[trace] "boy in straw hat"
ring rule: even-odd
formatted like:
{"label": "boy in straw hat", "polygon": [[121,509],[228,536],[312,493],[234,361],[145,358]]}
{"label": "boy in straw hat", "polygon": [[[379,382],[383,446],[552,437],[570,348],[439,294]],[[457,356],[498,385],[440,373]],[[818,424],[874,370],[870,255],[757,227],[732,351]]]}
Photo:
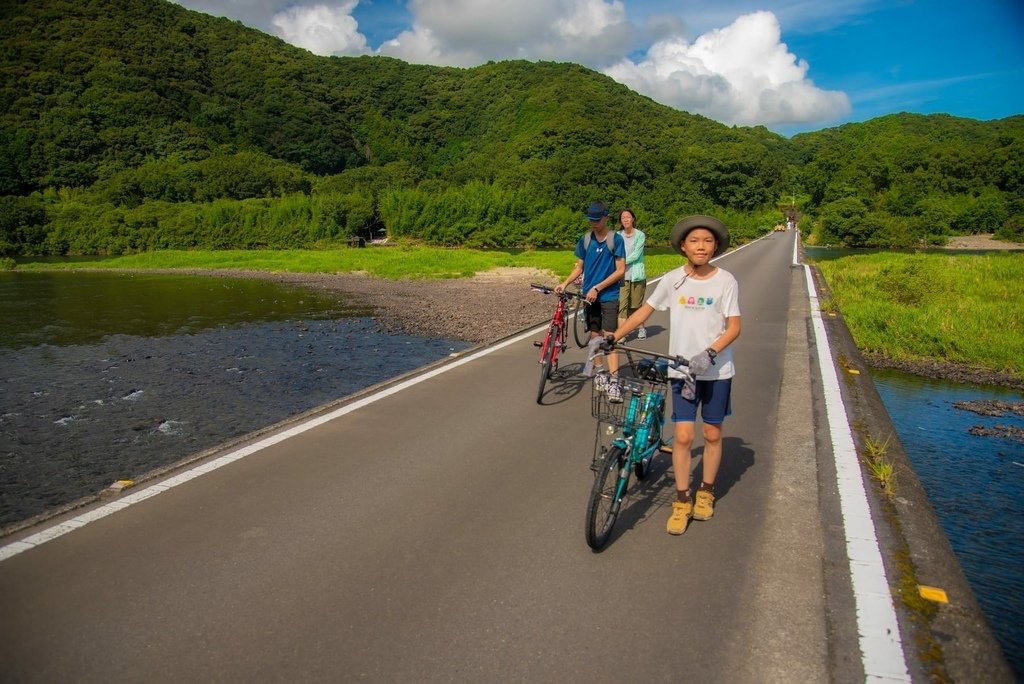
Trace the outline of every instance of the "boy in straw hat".
{"label": "boy in straw hat", "polygon": [[[645,322],[654,310],[670,310],[669,353],[689,359],[689,369],[694,381],[684,380],[684,374],[672,369],[672,417],[674,432],[672,458],[677,494],[667,526],[669,534],[681,535],[685,531],[690,519],[709,520],[714,512],[714,483],[722,458],[722,424],[730,412],[731,385],[735,370],[730,345],[739,336],[741,328],[737,281],[730,273],[713,265],[710,261],[727,250],[729,239],[728,230],[722,222],[710,216],[690,216],[678,222],[671,231],[671,246],[687,258],[683,265],[665,275],[645,304],[616,329],[613,340],[620,340]],[[691,447],[695,436],[695,425],[698,406],[701,410],[704,443],[702,481],[693,499],[690,494]]]}

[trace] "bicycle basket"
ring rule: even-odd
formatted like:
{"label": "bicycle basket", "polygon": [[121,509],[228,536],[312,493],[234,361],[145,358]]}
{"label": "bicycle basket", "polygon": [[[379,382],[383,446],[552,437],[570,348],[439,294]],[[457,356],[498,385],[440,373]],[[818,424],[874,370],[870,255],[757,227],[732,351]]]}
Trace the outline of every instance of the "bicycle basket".
{"label": "bicycle basket", "polygon": [[[623,428],[628,423],[632,426],[638,425],[641,421],[641,410],[643,406],[643,396],[648,393],[656,393],[664,395],[666,390],[663,382],[655,382],[640,380],[619,378],[618,382],[622,396],[622,403],[613,403],[609,401],[607,392],[599,389],[596,379],[592,386],[592,416],[600,422]],[[640,400],[634,409],[635,415],[628,415],[631,402],[633,395]]]}

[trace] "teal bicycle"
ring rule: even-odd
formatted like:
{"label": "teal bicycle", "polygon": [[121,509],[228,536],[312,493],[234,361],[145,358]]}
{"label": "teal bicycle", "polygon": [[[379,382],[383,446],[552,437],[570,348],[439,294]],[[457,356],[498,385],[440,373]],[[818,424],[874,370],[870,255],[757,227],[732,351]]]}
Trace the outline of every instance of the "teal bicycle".
{"label": "teal bicycle", "polygon": [[[596,381],[592,392],[592,415],[598,422],[598,435],[592,467],[596,473],[586,512],[586,537],[588,545],[597,552],[608,543],[627,492],[632,474],[640,481],[648,476],[653,456],[660,451],[670,451],[662,439],[669,368],[681,369],[689,364],[685,359],[616,344],[615,349],[626,352],[633,377],[618,379],[623,399],[621,403],[608,402],[607,393],[599,390]],[[602,427],[614,434],[609,444],[603,444],[600,438]],[[633,362],[633,353],[645,357],[637,363]]]}

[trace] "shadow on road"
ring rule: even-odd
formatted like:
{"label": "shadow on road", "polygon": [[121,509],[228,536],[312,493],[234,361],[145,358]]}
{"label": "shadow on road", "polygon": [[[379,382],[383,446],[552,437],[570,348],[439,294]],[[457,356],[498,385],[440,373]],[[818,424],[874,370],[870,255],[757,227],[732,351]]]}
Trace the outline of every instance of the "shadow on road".
{"label": "shadow on road", "polygon": [[[663,509],[667,517],[668,509],[675,498],[675,481],[670,454],[657,454],[652,462],[648,476],[643,480],[631,479],[629,491],[606,548],[610,547],[623,534],[641,524]],[[748,447],[741,437],[723,437],[723,458],[716,482],[715,492],[717,500],[721,500],[755,462],[754,451]],[[694,450],[692,463],[694,470],[691,489],[698,486],[702,475],[702,463],[703,445]]]}
{"label": "shadow on road", "polygon": [[583,362],[560,366],[548,381],[541,403],[546,406],[559,404],[572,399],[585,389],[589,391],[588,383],[590,379],[581,375],[583,368]]}

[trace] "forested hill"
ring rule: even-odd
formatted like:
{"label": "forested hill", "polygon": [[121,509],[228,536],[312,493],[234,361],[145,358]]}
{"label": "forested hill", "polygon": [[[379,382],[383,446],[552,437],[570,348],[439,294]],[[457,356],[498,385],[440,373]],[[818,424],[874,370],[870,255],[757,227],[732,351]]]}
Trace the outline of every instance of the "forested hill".
{"label": "forested hill", "polygon": [[903,113],[793,137],[792,143],[800,156],[799,186],[815,216],[819,237],[830,242],[858,246],[915,246],[923,240],[942,243],[947,235],[993,233],[1005,240],[1024,241],[1024,115],[988,122],[942,115],[923,116]]}
{"label": "forested hill", "polygon": [[[806,216],[820,216],[824,237],[893,243],[962,231],[964,206],[982,201],[1000,228],[1020,226],[1021,118],[985,123],[947,117],[894,117],[786,139],[761,128],[730,127],[657,104],[594,71],[572,64],[503,62],[465,69],[412,65],[384,57],[322,58],[229,20],[210,17],[161,0],[38,0],[0,5],[3,69],[0,136],[0,254],[111,252],[173,247],[288,247],[338,244],[353,235],[475,246],[552,246],[569,244],[581,227],[580,210],[592,197],[633,207],[654,241],[664,242],[673,221],[684,213],[716,212],[747,237],[781,220],[780,205],[796,200]],[[935,231],[921,219],[938,202],[951,212]],[[870,230],[848,231],[852,216],[867,217]],[[1005,157],[1004,172],[993,172],[992,162]]]}

